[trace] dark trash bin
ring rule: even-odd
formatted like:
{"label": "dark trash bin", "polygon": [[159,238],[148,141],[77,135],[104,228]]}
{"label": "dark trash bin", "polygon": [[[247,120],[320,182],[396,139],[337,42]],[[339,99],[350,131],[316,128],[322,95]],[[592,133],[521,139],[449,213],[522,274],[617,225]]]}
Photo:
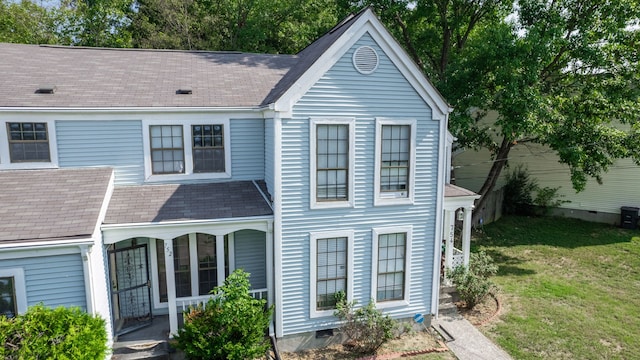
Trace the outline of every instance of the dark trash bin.
{"label": "dark trash bin", "polygon": [[639,216],[638,215],[640,208],[636,207],[621,207],[621,227],[627,229],[637,229]]}

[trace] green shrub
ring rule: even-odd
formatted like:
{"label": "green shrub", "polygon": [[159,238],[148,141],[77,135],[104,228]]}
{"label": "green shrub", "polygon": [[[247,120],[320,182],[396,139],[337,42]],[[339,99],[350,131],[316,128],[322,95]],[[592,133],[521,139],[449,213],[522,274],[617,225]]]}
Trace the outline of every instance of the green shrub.
{"label": "green shrub", "polygon": [[373,301],[370,301],[368,305],[354,310],[357,301],[347,301],[344,292],[336,293],[337,304],[334,315],[344,322],[341,326],[341,330],[345,333],[349,340],[348,344],[353,347],[354,351],[365,354],[369,354],[373,353],[381,346],[388,341],[394,338],[394,330],[397,326],[397,322],[389,316],[376,309]]}
{"label": "green shrub", "polygon": [[206,306],[197,306],[184,313],[184,327],[180,329],[175,338],[177,348],[182,349],[188,359],[226,359],[235,360],[252,359],[264,355],[270,346],[266,333],[270,320],[272,309],[265,309],[266,301],[252,298],[249,293],[249,274],[238,268],[227,278],[222,286],[217,287],[211,292],[214,296],[206,302]]}
{"label": "green shrub", "polygon": [[530,176],[529,171],[520,164],[511,171],[506,174],[506,183],[504,187],[504,192],[503,209],[506,214],[531,215],[533,202],[532,193],[538,188],[537,181]]}
{"label": "green shrub", "polygon": [[78,308],[68,308],[60,307],[53,310],[40,304],[30,308],[26,313],[10,319],[0,316],[0,341],[4,344],[0,349],[0,358],[9,360],[14,359],[104,359],[108,350],[105,323],[103,319],[90,315]]}
{"label": "green shrub", "polygon": [[498,269],[489,255],[481,251],[478,253],[471,253],[469,267],[459,266],[455,268],[446,275],[451,279],[456,288],[461,300],[465,302],[465,307],[472,309],[486,297],[496,286],[488,279],[497,273]]}

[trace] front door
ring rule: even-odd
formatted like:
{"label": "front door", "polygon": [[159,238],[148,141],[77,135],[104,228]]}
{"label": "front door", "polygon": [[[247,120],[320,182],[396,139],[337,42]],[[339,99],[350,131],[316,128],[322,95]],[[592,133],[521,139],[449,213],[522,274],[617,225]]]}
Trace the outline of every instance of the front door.
{"label": "front door", "polygon": [[151,302],[151,293],[147,252],[147,244],[143,244],[108,251],[111,279],[111,288],[115,335],[121,335],[151,324],[152,317]]}

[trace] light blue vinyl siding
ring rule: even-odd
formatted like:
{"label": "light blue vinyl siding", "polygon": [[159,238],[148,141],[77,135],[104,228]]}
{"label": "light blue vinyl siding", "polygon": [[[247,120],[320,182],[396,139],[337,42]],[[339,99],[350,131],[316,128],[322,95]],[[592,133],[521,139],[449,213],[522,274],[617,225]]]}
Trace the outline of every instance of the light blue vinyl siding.
{"label": "light blue vinyl siding", "polygon": [[231,119],[231,136],[232,176],[233,180],[257,180],[264,179],[264,161],[265,157],[264,146],[264,120],[260,119]]}
{"label": "light blue vinyl siding", "polygon": [[86,300],[83,267],[80,253],[74,254],[50,256],[46,257],[32,257],[20,259],[5,259],[0,262],[0,269],[7,268],[22,268],[24,272],[28,307],[41,303],[52,308],[63,306],[67,307],[76,306],[86,310]]}
{"label": "light blue vinyl siding", "polygon": [[107,166],[113,167],[115,171],[115,181],[116,185],[142,183],[144,179],[144,163],[142,129],[141,122],[133,120],[113,121],[95,121],[56,121],[56,132],[58,148],[59,166],[64,167]]}
{"label": "light blue vinyl siding", "polygon": [[[311,319],[309,292],[310,233],[335,230],[354,230],[354,253],[348,258],[353,261],[354,299],[365,305],[371,297],[372,257],[372,228],[411,225],[413,229],[411,263],[410,298],[409,306],[384,310],[395,317],[408,317],[418,312],[429,313],[431,302],[431,287],[435,240],[438,167],[439,121],[432,121],[431,110],[372,39],[366,35],[340,59],[295,105],[292,118],[283,120],[282,169],[282,267],[284,335],[335,327],[337,323],[332,317]],[[355,208],[310,210],[309,197],[309,117],[352,117],[356,119],[355,139],[356,163],[351,168],[355,175]],[[374,206],[375,120],[377,116],[392,119],[417,119],[416,156],[415,205]],[[380,64],[376,72],[364,76],[355,70],[351,61],[354,49],[365,44],[376,49],[380,57]]]}
{"label": "light blue vinyl siding", "polygon": [[250,282],[252,289],[262,289],[267,287],[266,260],[266,237],[264,232],[252,230],[242,230],[234,233],[235,267],[243,269],[250,274]]}

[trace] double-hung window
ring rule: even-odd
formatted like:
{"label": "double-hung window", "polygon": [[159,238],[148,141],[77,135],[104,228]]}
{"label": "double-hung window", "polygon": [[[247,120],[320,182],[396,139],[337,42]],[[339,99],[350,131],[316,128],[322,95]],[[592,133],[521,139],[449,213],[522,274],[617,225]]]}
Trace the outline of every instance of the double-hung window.
{"label": "double-hung window", "polygon": [[403,120],[377,119],[376,123],[375,200],[375,205],[392,204],[405,204],[413,202],[415,165],[415,120]]}
{"label": "double-hung window", "polygon": [[[181,298],[209,294],[212,289],[222,283],[218,280],[226,278],[229,274],[229,236],[217,236],[201,233],[192,233],[174,238],[172,242],[174,277],[175,281],[176,297]],[[155,239],[155,252],[158,271],[158,302],[166,304],[168,297],[166,276],[165,245],[163,240]],[[218,266],[221,262],[225,263],[222,267]]]}
{"label": "double-hung window", "polygon": [[8,318],[12,318],[26,311],[26,295],[24,281],[24,273],[22,269],[0,269],[0,316],[5,316]]}
{"label": "double-hung window", "polygon": [[221,178],[227,178],[231,176],[230,167],[229,124],[228,120],[213,122],[193,120],[177,124],[146,122],[145,130],[149,144],[144,147],[147,154],[146,175],[148,181],[178,180],[186,177],[196,179]]}
{"label": "double-hung window", "polygon": [[151,146],[152,174],[179,174],[184,173],[184,151],[183,130],[181,125],[155,125],[150,126]]}
{"label": "double-hung window", "polygon": [[18,120],[4,122],[0,128],[0,168],[44,168],[55,167],[57,154],[55,147],[56,146],[55,139],[51,136],[55,132],[54,125],[54,121],[25,121]]}
{"label": "double-hung window", "polygon": [[372,289],[372,296],[376,301],[378,307],[396,306],[407,304],[409,300],[408,285],[410,274],[411,237],[412,231],[410,226],[402,226],[400,227],[389,228],[383,229],[379,228],[373,230],[373,269],[374,269],[372,281],[374,285]]}
{"label": "double-hung window", "polygon": [[314,233],[310,234],[311,272],[310,287],[311,299],[310,313],[312,317],[331,316],[336,306],[336,293],[344,293],[348,299],[352,299],[352,267],[350,259],[353,251],[353,231],[333,231],[332,232]]}
{"label": "double-hung window", "polygon": [[355,119],[311,119],[310,125],[311,171],[310,177],[311,191],[311,208],[349,207],[353,205],[354,137]]}

